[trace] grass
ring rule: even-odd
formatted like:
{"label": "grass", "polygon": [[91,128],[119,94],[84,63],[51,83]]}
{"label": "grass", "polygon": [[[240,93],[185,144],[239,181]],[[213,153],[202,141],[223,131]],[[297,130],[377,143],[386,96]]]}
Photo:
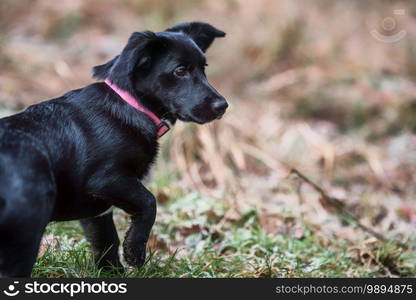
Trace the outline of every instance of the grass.
{"label": "grass", "polygon": [[[373,241],[369,247],[354,247],[345,240],[328,238],[311,226],[305,223],[280,233],[278,227],[274,234],[265,229],[258,211],[253,208],[233,216],[227,203],[222,199],[207,197],[194,193],[177,192],[174,198],[159,203],[158,217],[149,244],[147,263],[140,269],[129,268],[121,277],[202,277],[206,278],[221,277],[363,277],[386,276],[416,276],[413,266],[416,262],[415,252],[411,250],[403,251],[390,244]],[[38,277],[111,277],[116,275],[97,269],[78,221],[50,223],[45,234],[47,242],[43,246],[32,275]],[[121,210],[115,210],[115,219],[121,238],[128,225],[128,217]],[[160,196],[160,191],[167,187],[160,184],[170,184],[165,176],[153,185],[154,193]]]}

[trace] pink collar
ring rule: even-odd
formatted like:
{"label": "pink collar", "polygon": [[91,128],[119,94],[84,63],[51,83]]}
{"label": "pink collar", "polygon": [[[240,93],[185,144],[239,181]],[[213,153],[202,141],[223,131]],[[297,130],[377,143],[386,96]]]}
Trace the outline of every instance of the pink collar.
{"label": "pink collar", "polygon": [[105,79],[105,83],[113,90],[126,102],[136,109],[144,113],[149,117],[150,117],[157,127],[157,133],[158,137],[160,137],[164,135],[168,130],[169,132],[170,127],[167,121],[163,120],[160,120],[155,114],[144,107],[128,92],[119,88],[119,87],[112,83],[111,83],[109,79]]}

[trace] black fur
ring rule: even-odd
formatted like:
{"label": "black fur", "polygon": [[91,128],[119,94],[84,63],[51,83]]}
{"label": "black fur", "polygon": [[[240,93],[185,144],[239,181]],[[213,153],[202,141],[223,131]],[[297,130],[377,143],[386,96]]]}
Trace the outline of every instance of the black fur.
{"label": "black fur", "polygon": [[[119,241],[111,213],[103,213],[113,206],[119,207],[131,215],[131,225],[124,242],[124,255],[127,262],[135,267],[144,264],[146,243],[156,215],[156,200],[140,181],[148,172],[157,155],[158,141],[155,124],[148,116],[127,104],[105,83],[99,82],[71,91],[60,97],[31,106],[21,113],[0,120],[0,277],[29,276],[37,255],[41,237],[48,222],[80,219],[100,267],[115,266],[122,269],[118,254]],[[220,118],[227,108],[226,100],[209,85],[204,73],[205,59],[203,52],[209,47],[215,37],[222,37],[224,33],[205,23],[195,22],[176,25],[167,31],[155,33],[149,31],[133,33],[121,53],[105,64],[93,68],[93,75],[98,79],[107,79],[134,95],[142,104],[160,117],[174,123],[178,119],[202,124]]]}

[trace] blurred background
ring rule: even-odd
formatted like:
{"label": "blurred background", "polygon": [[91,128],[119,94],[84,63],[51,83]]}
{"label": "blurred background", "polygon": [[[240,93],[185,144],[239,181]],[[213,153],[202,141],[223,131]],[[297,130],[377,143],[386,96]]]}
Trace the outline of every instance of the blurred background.
{"label": "blurred background", "polygon": [[[0,5],[0,116],[4,116],[30,105],[91,83],[91,67],[105,62],[119,53],[132,32],[144,30],[161,31],[179,22],[198,20],[208,22],[227,33],[226,38],[216,40],[207,52],[209,66],[206,71],[211,82],[227,99],[231,106],[223,119],[206,126],[179,124],[162,139],[162,151],[154,172],[155,182],[151,186],[162,205],[158,222],[163,222],[163,205],[193,191],[227,205],[224,213],[213,214],[209,209],[205,211],[207,219],[216,222],[232,222],[254,212],[260,228],[269,235],[284,234],[300,240],[307,233],[320,238],[316,240],[329,247],[333,239],[346,240],[350,257],[364,264],[377,265],[374,252],[379,241],[368,229],[381,233],[385,239],[408,245],[389,257],[397,258],[404,253],[413,259],[393,266],[383,263],[384,275],[400,274],[400,268],[414,268],[416,235],[416,4],[412,1],[349,1],[229,0],[225,1],[125,0],[65,0],[59,1],[37,0],[1,0]],[[182,232],[184,237],[198,232],[193,223],[189,231]],[[341,216],[346,210],[354,220],[353,224]],[[156,238],[155,248],[161,247]]]}

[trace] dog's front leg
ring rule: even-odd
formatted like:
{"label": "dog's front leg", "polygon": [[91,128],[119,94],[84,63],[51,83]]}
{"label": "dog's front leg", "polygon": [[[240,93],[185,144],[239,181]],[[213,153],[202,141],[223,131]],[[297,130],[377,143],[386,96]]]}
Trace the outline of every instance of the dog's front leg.
{"label": "dog's front leg", "polygon": [[123,247],[125,260],[130,265],[138,267],[144,264],[146,253],[146,246],[152,226],[153,226],[156,216],[156,201],[154,196],[138,181],[136,192],[137,197],[135,200],[135,206],[130,209],[125,210],[131,214],[131,224],[125,236]]}
{"label": "dog's front leg", "polygon": [[131,223],[124,240],[123,247],[125,260],[129,265],[138,267],[144,264],[146,253],[146,246],[150,232],[155,220],[156,214],[156,201],[154,196],[143,185],[137,178],[126,179],[118,180],[117,183],[111,186],[111,191],[105,193],[114,200],[114,205],[122,209],[130,215]]}

